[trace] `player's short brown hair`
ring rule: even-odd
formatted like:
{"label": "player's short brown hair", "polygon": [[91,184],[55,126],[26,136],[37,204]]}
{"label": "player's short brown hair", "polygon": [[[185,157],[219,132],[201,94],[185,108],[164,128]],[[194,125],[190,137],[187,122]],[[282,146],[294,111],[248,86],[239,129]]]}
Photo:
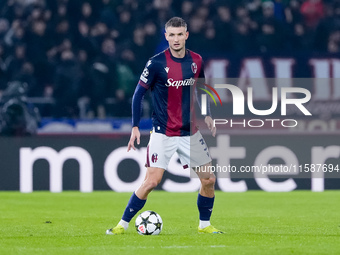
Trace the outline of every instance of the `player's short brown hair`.
{"label": "player's short brown hair", "polygon": [[169,27],[185,27],[186,31],[187,29],[187,23],[184,21],[185,20],[179,17],[174,17],[167,21],[167,23],[165,25],[165,29],[167,29]]}

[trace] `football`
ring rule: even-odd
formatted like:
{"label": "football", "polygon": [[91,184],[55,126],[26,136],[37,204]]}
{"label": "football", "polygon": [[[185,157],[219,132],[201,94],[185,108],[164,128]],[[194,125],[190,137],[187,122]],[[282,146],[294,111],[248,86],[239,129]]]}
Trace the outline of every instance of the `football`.
{"label": "football", "polygon": [[163,226],[163,222],[161,217],[160,216],[160,215],[153,211],[145,211],[140,214],[137,217],[135,221],[135,226],[138,233],[138,234],[143,235],[156,235],[160,234],[161,231]]}

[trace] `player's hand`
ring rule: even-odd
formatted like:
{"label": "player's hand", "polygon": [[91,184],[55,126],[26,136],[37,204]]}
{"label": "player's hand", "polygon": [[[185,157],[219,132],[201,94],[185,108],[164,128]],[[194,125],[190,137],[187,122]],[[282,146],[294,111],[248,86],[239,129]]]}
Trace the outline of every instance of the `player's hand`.
{"label": "player's hand", "polygon": [[137,138],[137,143],[139,146],[140,142],[140,132],[138,127],[133,127],[131,132],[131,136],[128,144],[128,148],[127,151],[129,152],[131,148],[135,150],[136,150],[134,143]]}
{"label": "player's hand", "polygon": [[212,136],[215,137],[216,133],[216,126],[214,127],[213,123],[214,125],[214,123],[211,117],[210,116],[206,116],[205,118],[205,122],[207,125],[207,126],[212,133]]}

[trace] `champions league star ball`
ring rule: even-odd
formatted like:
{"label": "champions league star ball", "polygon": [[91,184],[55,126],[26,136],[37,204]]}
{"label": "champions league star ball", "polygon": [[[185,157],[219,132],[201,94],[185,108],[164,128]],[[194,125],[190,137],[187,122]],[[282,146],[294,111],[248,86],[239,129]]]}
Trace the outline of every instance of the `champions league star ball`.
{"label": "champions league star ball", "polygon": [[135,223],[136,229],[139,235],[157,235],[161,232],[163,224],[162,219],[159,214],[153,211],[145,211],[143,212],[137,216]]}

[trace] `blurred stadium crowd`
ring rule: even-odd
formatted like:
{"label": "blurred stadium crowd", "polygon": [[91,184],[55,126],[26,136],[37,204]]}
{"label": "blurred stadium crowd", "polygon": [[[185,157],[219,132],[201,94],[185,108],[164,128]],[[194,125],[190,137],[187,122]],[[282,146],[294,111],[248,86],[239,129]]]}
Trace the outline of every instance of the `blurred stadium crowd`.
{"label": "blurred stadium crowd", "polygon": [[3,0],[0,3],[0,94],[5,90],[9,81],[19,81],[27,83],[27,93],[29,97],[43,99],[54,104],[45,104],[40,109],[42,116],[65,117],[91,117],[130,116],[130,101],[138,78],[148,58],[165,48],[167,44],[162,35],[165,22],[172,16],[181,16],[188,22],[190,35],[188,48],[198,52],[225,52],[245,54],[250,53],[311,51],[336,53],[340,51],[340,1],[322,0],[275,0],[271,1],[251,0],[145,0],[141,1],[130,0]]}

